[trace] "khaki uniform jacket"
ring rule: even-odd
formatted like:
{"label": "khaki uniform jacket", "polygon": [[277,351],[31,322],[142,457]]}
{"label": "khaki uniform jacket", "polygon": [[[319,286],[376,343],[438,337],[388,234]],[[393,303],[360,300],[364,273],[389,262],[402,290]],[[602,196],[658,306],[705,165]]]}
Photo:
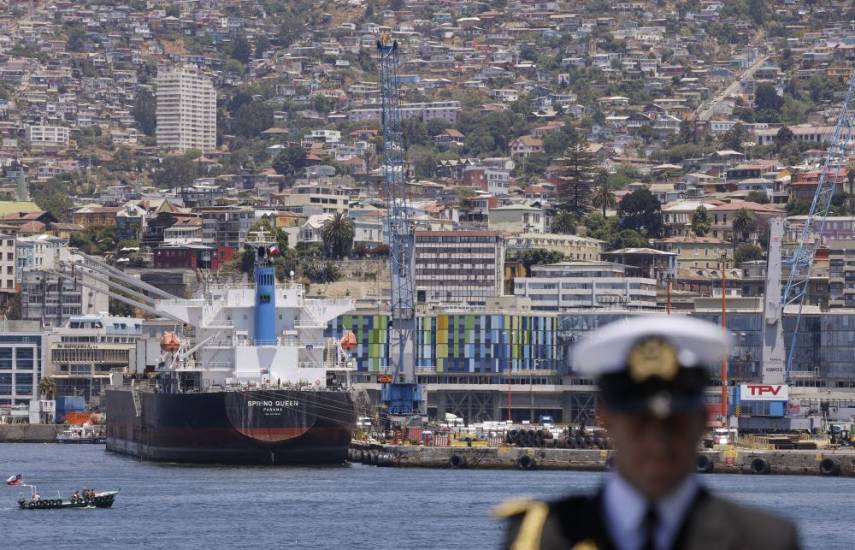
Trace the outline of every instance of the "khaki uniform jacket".
{"label": "khaki uniform jacket", "polygon": [[[610,540],[603,517],[602,492],[594,496],[572,497],[550,503],[533,501],[508,503],[499,507],[495,512],[509,521],[503,548],[509,550],[615,550],[614,543]],[[701,488],[674,542],[672,550],[797,550],[799,546],[797,533],[793,524],[761,511],[744,507],[714,496]]]}

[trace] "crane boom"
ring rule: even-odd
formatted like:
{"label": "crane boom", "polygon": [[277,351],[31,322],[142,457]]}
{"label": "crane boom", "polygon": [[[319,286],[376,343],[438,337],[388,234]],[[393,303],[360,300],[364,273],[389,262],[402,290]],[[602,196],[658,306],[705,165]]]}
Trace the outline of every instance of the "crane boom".
{"label": "crane boom", "polygon": [[[835,192],[835,186],[840,180],[840,173],[846,158],[846,149],[852,138],[852,101],[855,90],[855,73],[848,82],[848,89],[838,117],[833,136],[826,153],[819,176],[817,185],[806,220],[800,234],[798,245],[793,255],[789,260],[790,270],[782,301],[783,307],[798,303],[798,311],[787,358],[785,375],[789,377],[792,371],[803,304],[808,291],[810,273],[816,252],[822,237],[826,220],[830,210],[832,198]],[[828,177],[833,171],[833,178]]]}
{"label": "crane boom", "polygon": [[401,123],[401,115],[397,57],[398,45],[388,33],[383,33],[377,42],[382,113],[384,187],[386,202],[386,221],[389,238],[389,265],[391,278],[389,336],[392,380],[382,387],[382,399],[391,415],[410,416],[424,412],[423,390],[416,380],[414,337],[416,320],[415,313],[415,239],[408,206],[405,171],[405,156]]}

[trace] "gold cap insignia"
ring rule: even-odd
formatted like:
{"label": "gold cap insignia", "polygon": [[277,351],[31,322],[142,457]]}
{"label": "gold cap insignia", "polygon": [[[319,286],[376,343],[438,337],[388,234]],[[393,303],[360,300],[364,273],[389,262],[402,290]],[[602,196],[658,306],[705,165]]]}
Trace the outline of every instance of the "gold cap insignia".
{"label": "gold cap insignia", "polygon": [[589,539],[586,539],[574,545],[570,550],[598,550],[598,547],[594,541]]}
{"label": "gold cap insignia", "polygon": [[630,377],[636,382],[640,383],[654,376],[658,376],[664,380],[669,381],[674,379],[679,369],[676,349],[663,339],[656,337],[643,339],[632,347],[629,354],[628,363]]}

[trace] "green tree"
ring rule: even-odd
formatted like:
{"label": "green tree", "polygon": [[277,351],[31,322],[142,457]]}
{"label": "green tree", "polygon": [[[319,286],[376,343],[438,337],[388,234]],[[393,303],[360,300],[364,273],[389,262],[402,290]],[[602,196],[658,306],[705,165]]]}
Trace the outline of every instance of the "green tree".
{"label": "green tree", "polygon": [[328,255],[334,258],[341,258],[349,255],[351,251],[355,234],[355,230],[353,222],[349,217],[342,213],[338,212],[324,223],[321,229],[321,234],[324,244],[324,248]]}
{"label": "green tree", "polygon": [[609,250],[613,250],[627,248],[645,248],[649,247],[649,242],[640,232],[630,229],[623,229],[608,243]]}
{"label": "green tree", "polygon": [[727,149],[742,151],[742,144],[747,138],[747,131],[741,123],[736,123],[731,129],[724,133],[720,141],[721,146]]}
{"label": "green tree", "polygon": [[608,207],[613,209],[616,205],[616,199],[615,195],[611,190],[609,184],[609,176],[606,171],[600,170],[597,174],[594,180],[594,190],[591,199],[592,205],[602,209],[602,213],[605,218]]}
{"label": "green tree", "polygon": [[703,237],[710,231],[711,225],[711,221],[707,210],[703,205],[699,205],[693,215],[691,221],[691,227],[693,232],[696,236]]}
{"label": "green tree", "polygon": [[38,389],[40,398],[48,400],[54,399],[57,389],[57,385],[55,379],[51,376],[46,376],[41,379],[38,385]]}
{"label": "green tree", "polygon": [[689,143],[697,143],[697,138],[693,124],[690,121],[684,120],[680,122],[678,138],[679,138],[679,142],[684,144]]}
{"label": "green tree", "polygon": [[86,46],[87,36],[86,38],[86,33],[82,26],[75,26],[70,29],[66,45],[67,50],[71,52],[83,52]]}
{"label": "green tree", "polygon": [[649,237],[657,238],[662,236],[664,228],[660,202],[647,188],[640,188],[630,193],[623,198],[619,206],[620,229],[631,229]]}
{"label": "green tree", "polygon": [[69,194],[60,190],[48,190],[43,192],[33,193],[33,201],[44,211],[48,212],[61,221],[68,221],[70,218],[70,212],[74,205],[74,202]]}
{"label": "green tree", "polygon": [[304,276],[312,283],[322,284],[334,282],[340,279],[341,273],[333,262],[322,262],[315,260],[309,262],[304,266],[303,271]]}
{"label": "green tree", "polygon": [[162,188],[175,188],[189,186],[197,176],[197,165],[191,158],[185,155],[171,155],[163,159],[153,178],[155,185]]}
{"label": "green tree", "polygon": [[575,234],[576,229],[577,219],[572,213],[565,211],[560,211],[551,221],[550,229],[552,233],[567,234]]}
{"label": "green tree", "polygon": [[[272,166],[275,171],[287,179],[293,178],[298,174],[306,167],[308,163],[306,151],[299,145],[295,144],[291,144],[277,155],[273,161]],[[284,186],[280,184],[280,192]]]}
{"label": "green tree", "polygon": [[754,105],[757,110],[769,110],[771,111],[780,112],[784,102],[783,98],[779,96],[774,86],[768,83],[760,83],[755,90],[755,98]]}
{"label": "green tree", "polygon": [[791,129],[786,126],[782,126],[777,132],[774,139],[776,147],[779,151],[783,147],[793,142],[795,136]]}
{"label": "green tree", "polygon": [[746,201],[751,202],[762,204],[766,204],[770,202],[768,196],[765,192],[761,191],[750,191],[746,196]]}
{"label": "green tree", "polygon": [[252,57],[252,47],[246,38],[244,34],[238,34],[232,42],[230,54],[232,58],[243,64],[247,64]]}
{"label": "green tree", "polygon": [[260,102],[251,102],[240,107],[236,112],[233,120],[231,126],[234,133],[242,137],[255,138],[260,136],[261,132],[271,127],[274,121],[273,114],[273,109],[269,106]]}
{"label": "green tree", "polygon": [[137,93],[131,113],[140,129],[143,133],[150,136],[155,134],[156,130],[156,101],[154,96],[147,90],[141,88]]}
{"label": "green tree", "polygon": [[578,217],[583,215],[590,210],[591,193],[594,176],[594,158],[588,150],[588,143],[584,136],[580,136],[573,139],[563,158],[558,159],[559,167],[557,174],[558,180],[557,193],[558,209],[568,212]]}
{"label": "green tree", "polygon": [[585,227],[589,237],[609,243],[616,238],[619,232],[619,226],[617,217],[605,218],[600,212],[592,212],[585,215],[582,219],[582,223]]}
{"label": "green tree", "polygon": [[256,38],[255,51],[255,58],[259,59],[263,58],[266,51],[269,50],[271,45],[269,40],[265,34],[261,34]]}
{"label": "green tree", "polygon": [[561,252],[538,248],[526,249],[510,256],[510,260],[520,261],[523,265],[527,272],[530,272],[530,268],[535,265],[543,265],[557,263],[564,260],[564,256]]}
{"label": "green tree", "polygon": [[735,213],[732,224],[734,236],[734,243],[739,242],[744,242],[749,240],[752,233],[756,231],[758,227],[758,223],[755,215],[751,210],[745,209],[740,209]]}
{"label": "green tree", "polygon": [[763,252],[761,247],[757,245],[748,243],[741,243],[736,249],[734,256],[735,263],[737,266],[746,261],[762,260],[763,256]]}

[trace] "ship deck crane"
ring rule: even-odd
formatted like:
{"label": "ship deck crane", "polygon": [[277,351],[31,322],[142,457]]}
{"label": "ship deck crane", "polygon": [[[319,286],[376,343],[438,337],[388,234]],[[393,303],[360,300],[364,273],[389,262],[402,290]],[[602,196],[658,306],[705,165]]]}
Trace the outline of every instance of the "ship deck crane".
{"label": "ship deck crane", "polygon": [[381,398],[391,416],[409,417],[426,413],[423,387],[417,383],[415,372],[415,353],[414,338],[416,322],[415,309],[415,237],[407,197],[405,166],[405,154],[403,141],[398,74],[398,43],[392,39],[390,33],[382,33],[377,42],[382,115],[384,188],[386,203],[386,221],[389,238],[389,265],[391,278],[389,331],[391,379],[382,386]]}
{"label": "ship deck crane", "polygon": [[782,300],[782,308],[792,304],[798,304],[798,311],[787,356],[785,371],[782,378],[791,379],[797,343],[803,304],[808,291],[811,269],[817,249],[820,245],[827,216],[830,211],[832,198],[835,192],[835,187],[840,180],[840,174],[845,162],[847,147],[852,141],[853,122],[852,101],[855,90],[855,73],[848,82],[848,89],[835,126],[834,133],[822,164],[816,188],[806,220],[801,230],[798,246],[789,260],[790,269]]}

